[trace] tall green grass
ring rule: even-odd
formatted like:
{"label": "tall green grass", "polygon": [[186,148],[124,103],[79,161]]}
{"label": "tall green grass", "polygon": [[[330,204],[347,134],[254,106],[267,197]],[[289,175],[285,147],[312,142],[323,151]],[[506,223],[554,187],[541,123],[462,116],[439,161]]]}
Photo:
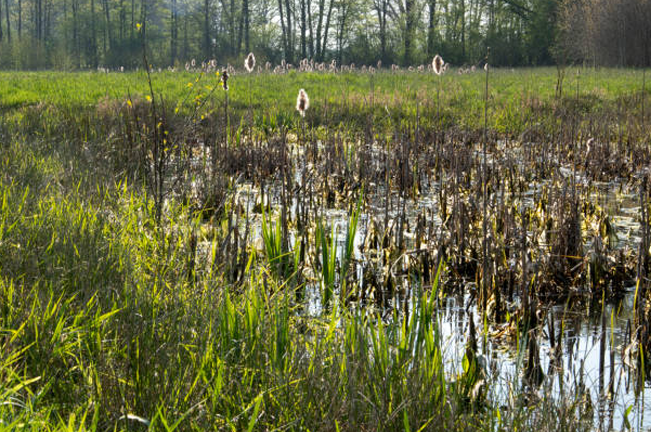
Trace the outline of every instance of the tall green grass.
{"label": "tall green grass", "polygon": [[[165,217],[157,222],[154,201],[140,184],[99,162],[113,157],[103,149],[105,125],[98,123],[97,100],[105,95],[121,99],[127,90],[141,90],[139,75],[1,74],[0,103],[5,111],[0,129],[0,429],[15,430],[324,430],[358,431],[481,430],[589,429],[592,423],[579,420],[582,408],[578,396],[565,401],[549,398],[532,406],[516,395],[520,382],[513,379],[513,397],[499,401],[490,399],[491,380],[485,379],[486,391],[473,391],[480,380],[480,364],[469,357],[467,365],[446,366],[446,343],[439,321],[439,286],[415,295],[411,314],[394,311],[389,320],[368,309],[347,307],[345,301],[334,302],[337,280],[345,300],[354,256],[354,240],[361,211],[361,200],[349,215],[343,251],[337,251],[337,230],[322,223],[311,241],[321,249],[315,279],[321,285],[324,304],[331,306],[317,317],[306,316],[296,298],[292,279],[300,265],[300,243],[290,249],[278,223],[263,213],[262,229],[264,261],[250,260],[243,277],[234,283],[212,262],[220,237],[205,238],[206,248],[196,254],[197,278],[188,278],[189,238],[196,225],[195,208],[173,197],[165,202]],[[251,79],[254,104],[266,105],[277,99],[285,106],[280,88],[302,78],[313,84],[312,101],[342,95],[337,115],[343,119],[356,107],[344,95],[347,88],[366,88],[367,76],[294,75],[232,78],[233,104],[238,105],[238,80]],[[447,99],[448,116],[475,103],[465,85],[475,77],[445,77],[460,93]],[[161,74],[154,78],[173,97],[181,94],[190,74]],[[395,77],[387,73],[375,77],[376,102],[396,91]],[[426,75],[405,75],[408,86],[435,85]],[[514,83],[506,71],[496,74],[496,89]],[[80,98],[70,100],[72,88]],[[553,79],[548,70],[541,77]]]}

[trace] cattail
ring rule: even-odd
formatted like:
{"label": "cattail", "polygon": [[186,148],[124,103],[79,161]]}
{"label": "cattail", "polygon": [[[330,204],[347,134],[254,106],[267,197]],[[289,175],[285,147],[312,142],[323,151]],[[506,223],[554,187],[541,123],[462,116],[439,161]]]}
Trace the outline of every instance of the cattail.
{"label": "cattail", "polygon": [[193,58],[191,61],[191,66],[193,69],[196,65],[196,60]]}
{"label": "cattail", "polygon": [[471,72],[475,72],[476,71],[476,67],[474,64],[471,68]]}
{"label": "cattail", "polygon": [[246,70],[250,73],[254,70],[256,62],[254,54],[251,51],[246,58],[244,65]]}
{"label": "cattail", "polygon": [[488,71],[489,69],[489,64],[487,63],[485,63],[484,68],[485,71]]}
{"label": "cattail", "polygon": [[377,68],[378,70],[382,68],[382,61],[380,60],[378,60],[377,64]]}
{"label": "cattail", "polygon": [[306,110],[309,108],[309,98],[307,94],[304,89],[300,89],[298,94],[296,108],[302,117],[305,117]]}
{"label": "cattail", "polygon": [[437,54],[434,58],[432,62],[432,67],[434,71],[437,75],[440,75],[443,71],[444,62],[441,56]]}
{"label": "cattail", "polygon": [[223,87],[224,90],[227,91],[229,90],[228,84],[229,74],[227,70],[223,70],[222,73],[221,79]]}

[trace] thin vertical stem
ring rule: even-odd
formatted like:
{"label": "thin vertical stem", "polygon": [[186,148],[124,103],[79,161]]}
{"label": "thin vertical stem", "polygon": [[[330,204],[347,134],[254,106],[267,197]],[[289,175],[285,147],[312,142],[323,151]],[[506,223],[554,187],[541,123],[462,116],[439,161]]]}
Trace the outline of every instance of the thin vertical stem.
{"label": "thin vertical stem", "polygon": [[487,301],[488,289],[487,275],[488,269],[487,224],[487,136],[487,116],[488,100],[489,78],[489,69],[488,59],[489,61],[490,47],[488,49],[485,60],[485,83],[484,106],[484,125],[482,145],[482,153],[483,157],[482,166],[482,184],[483,218],[482,229],[483,236],[482,243],[482,252],[483,258],[482,271],[481,288],[482,294],[481,298],[482,304],[482,309],[485,310]]}

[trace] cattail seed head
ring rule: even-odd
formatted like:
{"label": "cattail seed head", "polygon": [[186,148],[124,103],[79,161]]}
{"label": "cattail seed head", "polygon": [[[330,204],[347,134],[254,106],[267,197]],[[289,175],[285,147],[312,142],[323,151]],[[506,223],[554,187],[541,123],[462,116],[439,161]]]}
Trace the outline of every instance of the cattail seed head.
{"label": "cattail seed head", "polygon": [[441,56],[437,54],[434,58],[432,62],[432,67],[434,72],[438,75],[440,75],[443,71],[444,62]]}
{"label": "cattail seed head", "polygon": [[250,73],[254,70],[256,62],[255,56],[251,51],[246,58],[245,61],[244,65],[246,70]]}
{"label": "cattail seed head", "polygon": [[227,70],[223,70],[222,73],[221,77],[223,88],[226,91],[230,90],[229,89],[228,84],[229,74]]}
{"label": "cattail seed head", "polygon": [[296,108],[299,113],[302,117],[305,117],[305,113],[309,107],[309,98],[307,94],[304,89],[300,89],[298,94]]}

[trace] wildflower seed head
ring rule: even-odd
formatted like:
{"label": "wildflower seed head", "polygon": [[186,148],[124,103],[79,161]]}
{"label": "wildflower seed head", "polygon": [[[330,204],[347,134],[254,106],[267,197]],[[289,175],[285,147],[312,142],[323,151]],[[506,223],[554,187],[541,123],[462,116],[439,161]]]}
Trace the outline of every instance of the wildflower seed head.
{"label": "wildflower seed head", "polygon": [[437,54],[434,58],[432,62],[432,67],[434,72],[438,75],[440,75],[443,71],[444,62],[441,56]]}
{"label": "wildflower seed head", "polygon": [[254,70],[256,62],[255,56],[251,51],[246,58],[244,65],[246,70],[250,73]]}
{"label": "wildflower seed head", "polygon": [[298,94],[296,108],[299,113],[302,117],[305,117],[306,112],[309,107],[309,98],[305,90],[304,89],[300,89]]}

